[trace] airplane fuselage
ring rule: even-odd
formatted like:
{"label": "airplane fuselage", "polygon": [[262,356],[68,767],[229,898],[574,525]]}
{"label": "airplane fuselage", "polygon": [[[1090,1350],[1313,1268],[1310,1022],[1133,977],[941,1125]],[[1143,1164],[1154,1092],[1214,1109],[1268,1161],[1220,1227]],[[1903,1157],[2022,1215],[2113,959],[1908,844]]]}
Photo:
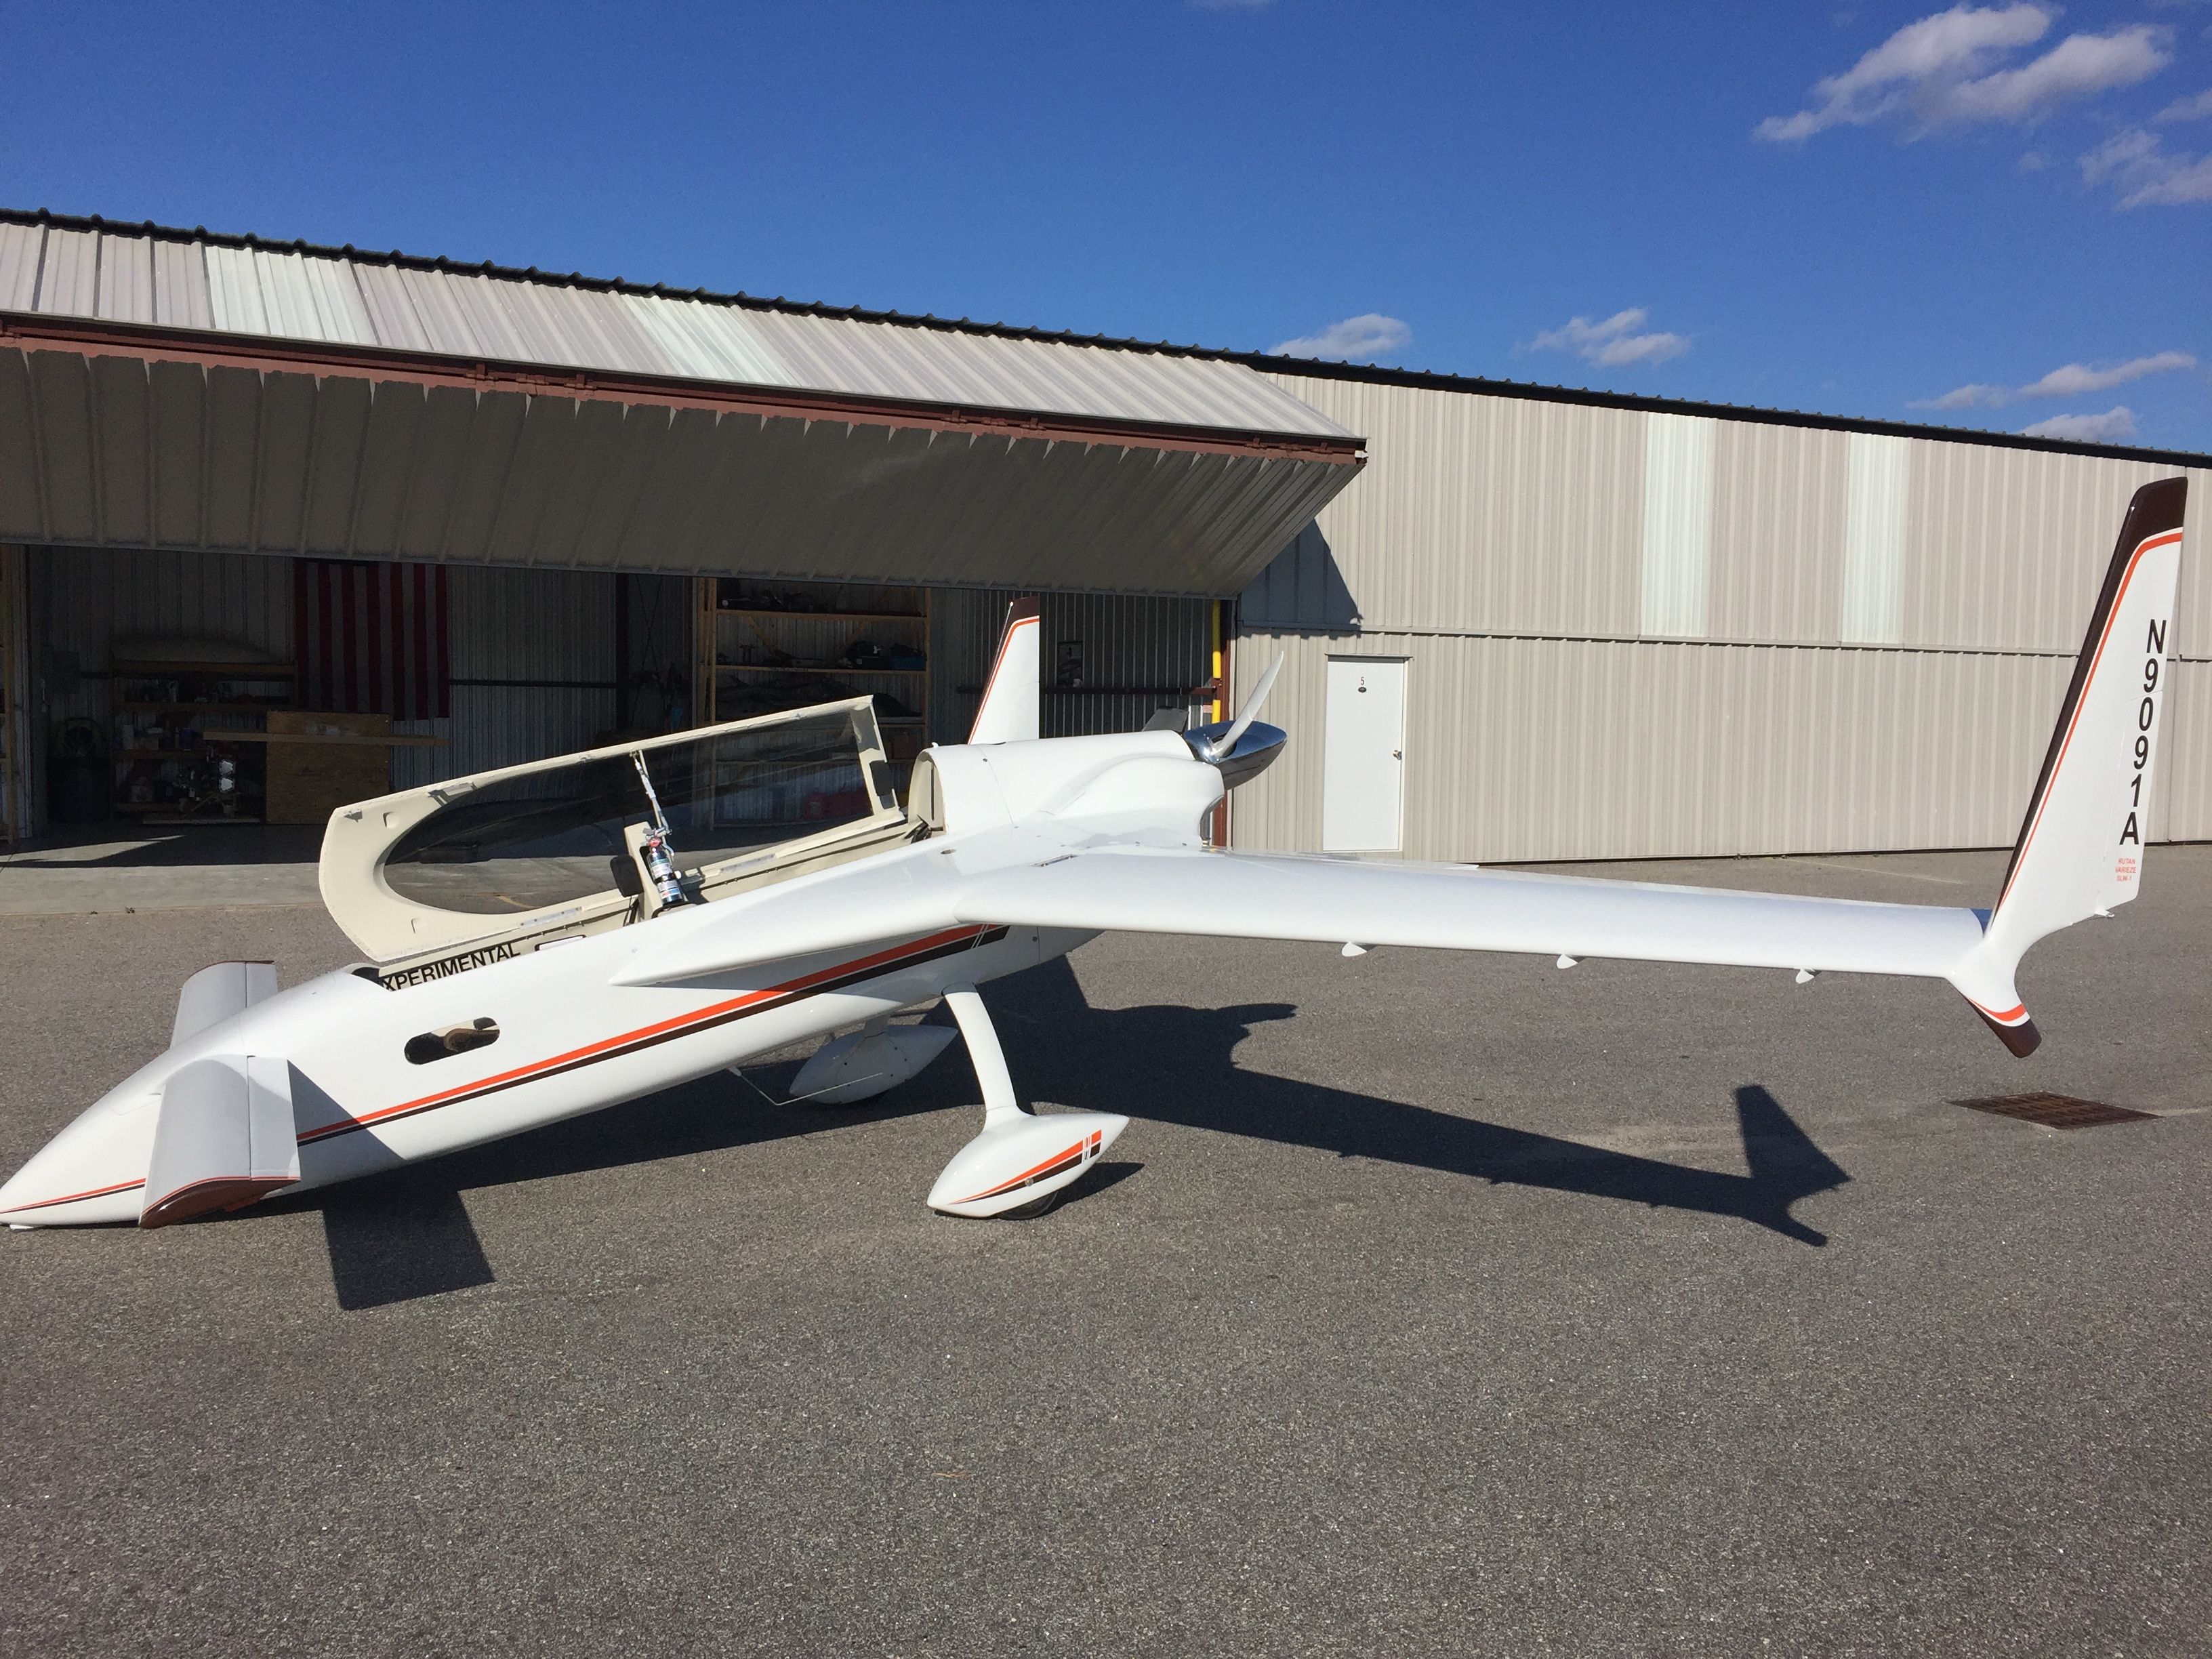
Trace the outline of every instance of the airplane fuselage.
{"label": "airplane fuselage", "polygon": [[[281,992],[169,1049],[95,1102],[10,1183],[10,1218],[21,1225],[136,1221],[163,1085],[180,1067],[209,1056],[256,1054],[290,1063],[300,1153],[299,1192],[446,1153],[635,1099],[939,997],[951,986],[980,984],[1066,953],[1096,935],[1056,930],[971,927],[824,953],[679,987],[612,985],[608,977],[635,954],[646,923],[392,990],[365,969],[336,970]],[[416,1063],[404,1057],[410,1040],[487,1019],[499,1034],[489,1044]]]}
{"label": "airplane fuselage", "polygon": [[[496,935],[479,939],[441,974],[438,964],[391,973],[364,963],[273,994],[180,1041],[91,1105],[0,1188],[0,1214],[11,1226],[83,1224],[140,1219],[166,1086],[185,1068],[211,1060],[284,1066],[300,1173],[281,1190],[298,1192],[442,1154],[625,1102],[1011,974],[1075,949],[1097,932],[939,921],[921,928],[891,918],[900,896],[933,890],[973,870],[1049,856],[1110,826],[1189,834],[1224,791],[1215,768],[1194,762],[1180,735],[1149,733],[932,750],[943,783],[947,824],[938,834],[754,895],[673,908],[641,922],[501,955]],[[793,911],[836,922],[834,948],[810,948]],[[881,915],[882,932],[856,945],[846,916]],[[1025,827],[1018,819],[1040,797],[1058,806]],[[495,1038],[474,1047],[469,1031],[496,1030]]]}

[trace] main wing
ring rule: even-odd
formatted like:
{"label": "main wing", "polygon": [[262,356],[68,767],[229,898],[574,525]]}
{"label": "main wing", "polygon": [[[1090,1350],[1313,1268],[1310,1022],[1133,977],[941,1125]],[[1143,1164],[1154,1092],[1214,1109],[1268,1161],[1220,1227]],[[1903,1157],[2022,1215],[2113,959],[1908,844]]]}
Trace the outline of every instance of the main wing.
{"label": "main wing", "polygon": [[1983,939],[1985,914],[1969,909],[1869,902],[1436,866],[1369,863],[1320,857],[1109,845],[969,878],[954,896],[957,921],[1437,948],[1948,977]]}
{"label": "main wing", "polygon": [[2040,1041],[2014,985],[2017,962],[2039,938],[2132,899],[2137,890],[2179,568],[2186,483],[2176,478],[2143,486],[2130,501],[1995,913],[1474,869],[1207,850],[1169,832],[1125,826],[1211,805],[1221,789],[1192,790],[1181,769],[1215,763],[1203,748],[1188,761],[1132,737],[1126,752],[1079,744],[1057,771],[1036,759],[1050,744],[1003,738],[994,750],[963,750],[981,826],[927,852],[926,842],[881,866],[805,877],[723,913],[654,924],[668,932],[616,979],[631,984],[691,979],[842,939],[901,939],[966,924],[1186,933],[1925,976],[1948,980],[2018,1055]]}

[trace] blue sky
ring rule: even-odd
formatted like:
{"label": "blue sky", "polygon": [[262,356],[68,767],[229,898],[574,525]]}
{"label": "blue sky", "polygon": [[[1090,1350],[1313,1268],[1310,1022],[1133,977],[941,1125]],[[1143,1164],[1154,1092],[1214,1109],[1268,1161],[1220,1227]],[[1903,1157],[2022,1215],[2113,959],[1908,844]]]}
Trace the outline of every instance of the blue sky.
{"label": "blue sky", "polygon": [[843,303],[1247,349],[1282,345],[1468,374],[2016,430],[2060,419],[2084,435],[2212,453],[2212,3],[2041,4],[1560,4],[1547,9],[1127,0],[1127,3],[653,7],[126,8],[0,3],[13,69],[0,146],[0,202]]}

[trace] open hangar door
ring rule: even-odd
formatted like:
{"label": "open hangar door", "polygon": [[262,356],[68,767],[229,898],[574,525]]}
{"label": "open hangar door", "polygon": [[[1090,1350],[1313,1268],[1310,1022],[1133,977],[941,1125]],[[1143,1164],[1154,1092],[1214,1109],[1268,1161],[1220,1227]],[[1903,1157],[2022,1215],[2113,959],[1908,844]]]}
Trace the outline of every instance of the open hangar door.
{"label": "open hangar door", "polygon": [[[209,676],[141,676],[143,697],[108,697],[116,619],[170,577],[187,611],[194,584],[258,581],[269,599],[252,668],[295,663],[294,711],[349,713],[314,683],[329,671],[325,632],[349,665],[380,659],[344,629],[301,629],[278,569],[354,592],[370,640],[390,629],[402,570],[410,605],[431,574],[449,649],[430,697],[387,698],[392,772],[403,783],[578,746],[599,734],[719,714],[722,678],[832,680],[863,665],[902,678],[910,740],[963,736],[1005,592],[1050,593],[1048,731],[1126,728],[1209,677],[1208,598],[1238,592],[1364,465],[1364,441],[1240,364],[1177,351],[515,270],[0,212],[0,542],[34,547],[58,596],[83,599],[82,629],[42,672],[70,719],[72,704],[216,702]],[[827,587],[900,584],[942,605],[865,664],[822,659],[808,641],[722,640],[721,587],[732,581]],[[276,701],[266,678],[229,686],[258,714]],[[1089,600],[1097,592],[1189,598]]]}
{"label": "open hangar door", "polygon": [[1009,606],[1019,596],[1039,599],[1042,628],[1041,731],[1051,737],[1139,730],[1165,708],[1188,721],[1212,673],[1212,602],[1203,599],[1133,596],[1021,588],[963,588],[730,576],[700,578],[695,599],[691,719],[704,725],[860,695],[872,696],[897,787],[903,788],[911,763],[927,744],[965,742],[990,672]]}
{"label": "open hangar door", "polygon": [[[21,679],[28,753],[22,771],[27,832],[113,820],[319,823],[342,794],[352,799],[582,747],[619,730],[665,730],[670,720],[668,688],[683,684],[685,580],[578,571],[309,560],[259,554],[65,547],[21,549],[26,643]],[[235,760],[234,800],[189,785],[216,756]],[[303,727],[298,742],[270,739],[271,726]]]}
{"label": "open hangar door", "polygon": [[[1212,672],[1213,602],[1200,599],[1151,598],[1048,592],[1041,595],[1041,732],[1048,738],[1139,730],[1160,710],[1173,708],[1195,721]],[[944,590],[934,597],[937,629],[931,681],[932,740],[951,744],[966,740],[1014,590]]]}
{"label": "open hangar door", "polygon": [[[589,747],[623,733],[659,732],[716,714],[697,699],[699,596],[736,579],[497,567],[314,560],[265,554],[50,546],[21,548],[24,734],[23,832],[125,820],[173,828],[178,820],[319,822],[337,802]],[[1205,719],[1214,644],[1211,600],[1046,592],[1042,730],[1053,736],[1134,730],[1166,708]],[[927,616],[908,702],[927,712],[917,743],[965,740],[1015,588],[901,589]],[[270,744],[254,741],[275,717],[360,738],[385,732],[394,742],[295,745],[284,757],[313,760],[317,789],[270,801]],[[796,703],[908,684],[908,678],[766,672]],[[238,799],[183,799],[188,775],[212,754],[240,757]],[[874,586],[820,583],[847,609],[881,601]],[[831,629],[839,641],[870,630],[896,639],[890,629]],[[764,635],[750,637],[789,638],[789,618]]]}

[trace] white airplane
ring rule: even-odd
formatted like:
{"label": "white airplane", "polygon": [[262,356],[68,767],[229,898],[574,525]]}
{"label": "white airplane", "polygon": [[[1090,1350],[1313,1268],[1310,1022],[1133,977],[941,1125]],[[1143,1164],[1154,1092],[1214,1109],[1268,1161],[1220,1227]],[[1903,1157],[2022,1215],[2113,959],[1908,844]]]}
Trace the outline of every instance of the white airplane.
{"label": "white airplane", "polygon": [[1451,949],[1648,960],[1946,979],[2017,1056],[2040,1041],[2014,984],[2021,954],[2040,938],[2136,896],[2181,543],[2185,481],[2173,478],[2134,495],[1998,899],[1990,911],[1832,900],[1431,866],[1209,850],[1201,827],[1225,792],[1271,763],[1285,734],[1255,720],[1279,660],[1231,723],[1040,740],[1036,606],[1013,606],[969,743],[925,750],[901,806],[866,697],[480,775],[342,808],[328,823],[319,878],[332,917],[375,960],[280,991],[268,963],[218,963],[185,983],[169,1048],[93,1104],[0,1188],[0,1217],[16,1227],[125,1222],[154,1227],[439,1155],[658,1091],[813,1037],[830,1037],[797,1074],[794,1096],[843,1103],[883,1093],[930,1063],[953,1030],[890,1018],[942,999],[954,1017],[982,1091],[983,1127],[945,1165],[927,1201],[954,1216],[1033,1212],[1090,1167],[1127,1126],[1122,1115],[1025,1109],[976,987],[1117,930]]}

